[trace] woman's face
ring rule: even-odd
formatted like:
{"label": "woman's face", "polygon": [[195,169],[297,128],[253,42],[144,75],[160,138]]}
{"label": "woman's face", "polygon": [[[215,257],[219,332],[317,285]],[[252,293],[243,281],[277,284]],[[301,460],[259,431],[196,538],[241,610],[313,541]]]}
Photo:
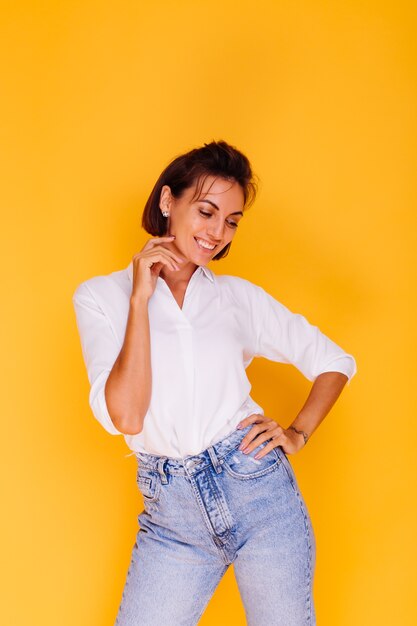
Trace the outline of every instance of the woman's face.
{"label": "woman's face", "polygon": [[240,220],[243,215],[244,198],[243,191],[238,183],[213,176],[207,176],[200,194],[199,200],[192,201],[195,191],[195,187],[186,190],[180,199],[173,198],[167,185],[162,188],[161,195],[160,210],[169,211],[167,221],[167,233],[175,235],[175,247],[185,259],[197,265],[205,265],[225,247],[234,237]]}

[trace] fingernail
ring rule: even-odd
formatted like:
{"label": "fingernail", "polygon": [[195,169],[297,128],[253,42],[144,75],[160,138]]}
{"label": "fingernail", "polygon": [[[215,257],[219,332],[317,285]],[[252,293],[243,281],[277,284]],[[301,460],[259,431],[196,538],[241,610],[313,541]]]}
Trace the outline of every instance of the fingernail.
{"label": "fingernail", "polygon": [[242,450],[246,447],[245,444],[241,443],[238,449],[241,450]]}
{"label": "fingernail", "polygon": [[242,429],[242,424],[239,423],[236,428],[238,429]]}

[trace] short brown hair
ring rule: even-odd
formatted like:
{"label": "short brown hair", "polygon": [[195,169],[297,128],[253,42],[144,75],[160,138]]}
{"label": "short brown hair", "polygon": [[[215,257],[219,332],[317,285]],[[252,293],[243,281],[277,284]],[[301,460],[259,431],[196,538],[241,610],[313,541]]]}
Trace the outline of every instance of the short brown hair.
{"label": "short brown hair", "polygon": [[[162,187],[167,184],[170,188],[172,195],[176,198],[180,198],[185,190],[196,184],[196,193],[192,200],[198,198],[206,178],[210,175],[237,182],[241,186],[244,196],[244,208],[249,208],[255,200],[258,188],[258,178],[253,172],[248,158],[241,152],[223,140],[205,143],[202,147],[193,149],[186,153],[178,156],[172,160],[159,176],[146,203],[142,217],[142,227],[151,235],[160,237],[165,235],[166,219],[162,216],[159,205]],[[229,243],[212,259],[217,261],[228,254],[231,243]]]}

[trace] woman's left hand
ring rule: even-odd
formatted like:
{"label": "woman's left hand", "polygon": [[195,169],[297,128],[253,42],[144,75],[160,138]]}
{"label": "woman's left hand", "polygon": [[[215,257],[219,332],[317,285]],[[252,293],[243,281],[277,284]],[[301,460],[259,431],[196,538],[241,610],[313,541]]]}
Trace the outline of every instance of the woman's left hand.
{"label": "woman's left hand", "polygon": [[[243,419],[239,424],[240,428],[244,428],[253,423],[254,425],[242,440],[241,444],[244,448],[246,453],[250,453],[254,449],[264,442],[271,439],[267,444],[254,458],[261,458],[267,454],[275,447],[280,446],[286,454],[293,454],[299,451],[305,445],[303,435],[298,433],[291,429],[283,429],[276,421],[261,414],[252,414]],[[238,449],[242,450],[241,445]]]}

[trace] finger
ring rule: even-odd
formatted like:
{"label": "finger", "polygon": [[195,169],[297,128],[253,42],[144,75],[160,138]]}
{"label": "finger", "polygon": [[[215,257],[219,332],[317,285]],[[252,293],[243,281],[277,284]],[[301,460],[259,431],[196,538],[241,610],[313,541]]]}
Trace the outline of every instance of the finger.
{"label": "finger", "polygon": [[157,243],[163,241],[170,241],[175,239],[175,236],[173,235],[168,235],[166,236],[156,237],[149,239],[147,243]]}
{"label": "finger", "polygon": [[[242,440],[241,445],[239,449],[246,449],[245,451],[249,452],[260,445],[264,441],[279,437],[284,433],[284,429],[278,425],[275,420],[269,419],[267,421],[260,424],[255,424]],[[263,433],[263,435],[259,435],[258,433]],[[255,443],[251,444],[252,440]]]}
{"label": "finger", "polygon": [[[179,266],[173,261],[169,255],[165,255],[163,251],[153,251],[141,256],[139,262],[143,260],[146,263],[147,267],[151,267],[155,262],[160,262],[169,267],[175,270],[180,270]],[[151,261],[151,265],[149,265],[149,261]]]}
{"label": "finger", "polygon": [[254,456],[255,459],[259,459],[267,455],[272,450],[280,445],[281,444],[277,443],[276,439],[273,439],[260,451],[255,455]]}
{"label": "finger", "polygon": [[157,246],[144,252],[139,253],[139,258],[144,258],[153,257],[156,255],[162,255],[173,260],[182,259],[182,258],[166,248],[161,246]]}
{"label": "finger", "polygon": [[[250,452],[253,449],[259,445],[264,441],[271,438],[270,428],[266,428],[264,424],[255,424],[251,429],[245,436],[241,441],[238,449]],[[262,435],[258,433],[265,433]]]}
{"label": "finger", "polygon": [[169,255],[178,262],[179,262],[183,263],[185,260],[184,258],[170,250],[166,248],[162,248],[161,246],[161,248],[164,252],[165,253]]}
{"label": "finger", "polygon": [[270,418],[267,418],[261,414],[252,414],[241,420],[237,426],[238,429],[242,429],[246,428],[249,424],[254,423],[258,420],[260,422]]}
{"label": "finger", "polygon": [[170,250],[164,247],[160,246],[155,246],[144,252],[139,253],[141,257],[145,256],[149,256],[149,254],[154,254],[155,252],[159,252],[168,256],[180,263],[182,263],[186,260],[184,258]]}
{"label": "finger", "polygon": [[249,431],[242,439],[241,441],[238,449],[241,450],[247,447],[259,433],[260,432],[262,432],[263,428],[262,429],[263,424],[255,424]]}
{"label": "finger", "polygon": [[153,237],[147,240],[140,252],[146,251],[153,248],[156,244],[164,242],[171,242],[175,241],[175,237],[173,236],[164,236],[160,237]]}
{"label": "finger", "polygon": [[283,429],[272,419],[262,415],[258,416],[254,415],[244,419],[241,423],[237,428],[246,428],[245,424],[246,420],[257,417],[263,418],[261,420],[257,420],[255,424],[243,438],[239,447],[241,449],[250,443],[257,434],[265,430],[272,431],[278,428],[280,432]]}
{"label": "finger", "polygon": [[[270,452],[273,448],[281,445],[285,445],[288,441],[288,438],[285,433],[284,429],[280,428],[278,434],[275,434],[276,430],[273,431],[273,435],[271,432],[264,434],[266,435],[264,439],[265,441],[270,440],[265,447],[256,454],[253,458],[261,458]],[[257,443],[255,447],[256,447],[260,444]]]}

